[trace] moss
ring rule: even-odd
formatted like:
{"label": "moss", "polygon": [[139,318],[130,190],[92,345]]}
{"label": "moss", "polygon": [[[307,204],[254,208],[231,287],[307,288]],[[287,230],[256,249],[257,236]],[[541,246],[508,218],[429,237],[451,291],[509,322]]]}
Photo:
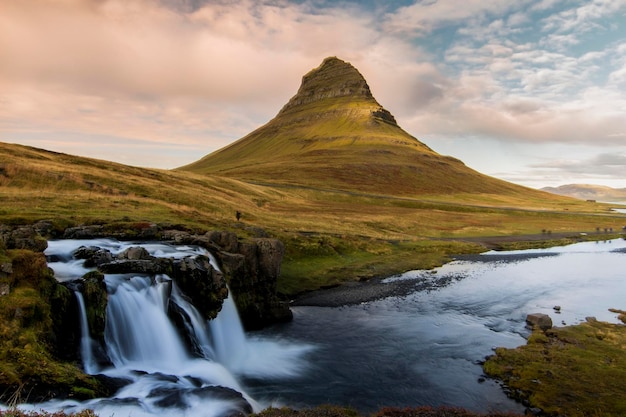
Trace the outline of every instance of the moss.
{"label": "moss", "polygon": [[108,296],[103,274],[98,271],[91,271],[83,277],[82,293],[84,298],[85,303],[87,320],[89,324],[89,328],[94,339],[104,342],[104,334],[106,322],[106,308],[108,301]]}
{"label": "moss", "polygon": [[45,295],[49,295],[56,281],[50,268],[48,268],[45,257],[42,253],[38,253],[27,250],[12,250],[8,251],[8,255],[11,261],[13,271],[11,275],[11,286],[16,287],[22,285],[27,285],[40,291]]}
{"label": "moss", "polygon": [[88,388],[80,386],[76,386],[72,387],[72,396],[78,399],[92,399],[97,397],[96,391],[93,389]]}
{"label": "moss", "polygon": [[527,344],[516,349],[498,348],[493,356],[484,365],[485,372],[489,375],[502,380],[508,387],[513,397],[527,401],[533,407],[541,408],[548,415],[566,415],[571,417],[600,415],[609,417],[626,415],[626,398],[623,394],[626,390],[626,326],[593,321],[578,325],[552,329],[546,332],[533,334]]}
{"label": "moss", "polygon": [[59,284],[55,281],[47,267],[43,254],[23,250],[7,252],[12,259],[11,290],[7,295],[0,297],[0,392],[5,394],[0,397],[0,401],[6,401],[5,396],[22,391],[28,394],[24,401],[38,401],[55,396],[72,394],[72,387],[81,387],[98,392],[105,392],[96,381],[87,376],[74,365],[57,360],[53,355],[53,323],[50,300],[57,291]]}

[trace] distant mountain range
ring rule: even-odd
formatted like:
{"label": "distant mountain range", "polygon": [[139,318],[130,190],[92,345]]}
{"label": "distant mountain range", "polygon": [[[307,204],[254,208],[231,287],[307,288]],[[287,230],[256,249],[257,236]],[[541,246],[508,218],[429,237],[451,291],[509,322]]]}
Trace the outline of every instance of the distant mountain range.
{"label": "distant mountain range", "polygon": [[600,185],[580,184],[570,184],[557,187],[545,187],[541,190],[559,195],[577,198],[584,200],[593,200],[601,202],[619,202],[626,203],[626,188],[622,188],[618,189]]}

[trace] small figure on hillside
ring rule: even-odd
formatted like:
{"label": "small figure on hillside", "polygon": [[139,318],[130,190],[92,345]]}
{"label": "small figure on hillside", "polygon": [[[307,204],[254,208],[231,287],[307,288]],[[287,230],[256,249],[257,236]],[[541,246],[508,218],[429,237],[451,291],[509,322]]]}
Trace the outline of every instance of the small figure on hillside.
{"label": "small figure on hillside", "polygon": [[236,211],[236,220],[239,221],[240,221],[242,215],[240,211]]}

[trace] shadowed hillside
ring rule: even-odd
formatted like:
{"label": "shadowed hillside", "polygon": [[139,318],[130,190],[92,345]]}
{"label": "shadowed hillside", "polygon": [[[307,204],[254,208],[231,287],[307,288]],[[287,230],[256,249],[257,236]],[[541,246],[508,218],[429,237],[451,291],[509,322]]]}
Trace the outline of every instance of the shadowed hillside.
{"label": "shadowed hillside", "polygon": [[270,122],[230,145],[180,169],[197,173],[218,175],[253,182],[296,185],[363,192],[385,195],[408,196],[431,194],[479,193],[512,195],[517,194],[548,195],[483,175],[469,168],[455,158],[440,155],[398,126],[394,117],[375,100],[365,79],[353,66],[335,57],[324,59],[321,65],[304,76],[298,92]]}

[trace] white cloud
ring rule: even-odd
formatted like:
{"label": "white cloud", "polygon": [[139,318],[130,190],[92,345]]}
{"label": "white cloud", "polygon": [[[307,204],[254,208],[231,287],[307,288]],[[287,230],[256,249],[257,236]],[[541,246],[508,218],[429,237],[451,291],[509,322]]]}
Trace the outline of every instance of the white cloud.
{"label": "white cloud", "polygon": [[[140,165],[152,165],[151,146],[170,151],[172,142],[187,153],[187,163],[240,137],[269,120],[296,91],[303,75],[331,54],[353,63],[367,80],[376,98],[395,115],[401,125],[415,136],[460,142],[455,155],[463,159],[463,139],[480,136],[501,144],[593,143],[605,147],[622,144],[626,132],[626,43],[603,19],[626,11],[626,0],[580,2],[556,1],[465,0],[461,8],[455,0],[422,1],[400,8],[366,9],[361,3],[271,0],[202,1],[188,0],[74,0],[54,1],[24,0],[3,3],[0,18],[0,131],[6,141],[55,139],[66,151],[94,149],[99,157],[115,160],[125,142],[134,150],[128,155],[146,154]],[[592,50],[585,43],[596,31],[614,34],[610,43],[597,42]],[[169,163],[165,152],[158,165],[166,168],[181,165],[182,153]],[[112,144],[108,155],[101,138]],[[572,53],[572,45],[582,49]]]}
{"label": "white cloud", "polygon": [[[508,0],[495,0],[487,2],[480,0],[465,0],[461,8],[457,1],[417,1],[415,4],[400,8],[394,12],[387,15],[385,28],[393,32],[415,34],[426,33],[447,24],[480,20],[489,15],[500,15],[516,6]],[[492,23],[499,26],[499,23]]]}

